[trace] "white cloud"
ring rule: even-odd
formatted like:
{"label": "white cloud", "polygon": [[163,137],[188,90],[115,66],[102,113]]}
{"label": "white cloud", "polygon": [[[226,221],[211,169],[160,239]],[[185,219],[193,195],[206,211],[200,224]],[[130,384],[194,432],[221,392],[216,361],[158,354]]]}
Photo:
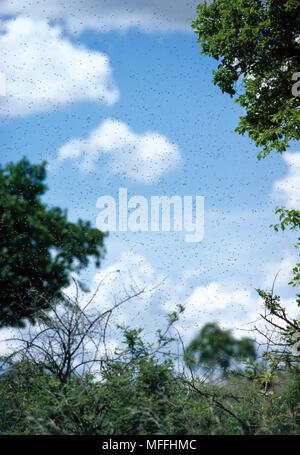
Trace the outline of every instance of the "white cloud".
{"label": "white cloud", "polygon": [[70,2],[58,0],[2,0],[0,7],[0,14],[23,14],[36,19],[59,20],[63,19],[71,32],[80,32],[84,29],[94,29],[98,31],[105,32],[112,30],[118,30],[123,31],[131,27],[137,27],[142,30],[147,32],[156,30],[169,31],[182,30],[187,31],[191,31],[191,22],[196,16],[196,9],[200,0],[114,0],[74,0]]}
{"label": "white cloud", "polygon": [[[103,312],[108,310],[115,304],[128,300],[115,310],[111,316],[107,339],[115,344],[120,342],[120,331],[116,328],[117,324],[134,328],[143,328],[145,331],[145,336],[148,341],[153,341],[153,336],[156,330],[166,325],[165,317],[166,313],[164,309],[160,309],[156,299],[159,301],[159,295],[165,290],[164,277],[157,272],[143,255],[137,254],[129,250],[121,254],[119,260],[94,275],[90,288],[88,293],[79,292],[79,301],[82,308],[87,304],[93,295],[94,297],[89,309]],[[77,291],[75,284],[73,282],[65,292],[70,298],[75,298]]]}
{"label": "white cloud", "polygon": [[[158,274],[144,256],[128,251],[121,254],[120,259],[113,264],[96,273],[89,287],[89,292],[84,292],[72,281],[68,288],[63,289],[65,294],[72,299],[77,299],[82,309],[86,309],[90,314],[94,312],[103,313],[122,301],[128,300],[113,312],[107,334],[107,341],[110,351],[113,352],[115,347],[120,344],[120,335],[121,333],[116,324],[128,326],[135,328],[142,327],[148,329],[146,336],[148,336],[148,340],[153,340],[153,330],[157,329],[163,325],[164,321],[160,314],[156,327],[152,302],[153,297],[157,291],[157,287],[163,281],[163,277]],[[0,355],[8,354],[13,348],[19,345],[11,341],[7,341],[8,338],[12,338],[18,336],[20,332],[26,334],[30,326],[29,322],[24,329],[8,328],[4,328],[0,330]],[[75,274],[73,276],[74,280],[78,280],[82,278]],[[164,310],[162,315],[166,316]]]}
{"label": "white cloud", "polygon": [[261,285],[262,289],[267,290],[271,290],[274,282],[274,293],[281,295],[283,291],[284,292],[289,289],[288,284],[291,280],[293,275],[292,271],[297,261],[297,256],[293,255],[288,251],[284,251],[281,260],[277,262],[271,262],[265,263],[261,269],[261,275],[263,278]]}
{"label": "white cloud", "polygon": [[[241,329],[245,330],[251,327],[246,325],[257,318],[261,309],[261,303],[258,297],[248,290],[240,283],[236,283],[236,287],[228,283],[214,282],[208,283],[210,284],[197,286],[183,301],[185,310],[177,326],[186,342],[189,342],[203,325],[209,322],[216,322],[224,328],[234,329],[236,336],[241,336]],[[171,300],[165,305],[170,312],[172,303]]]}
{"label": "white cloud", "polygon": [[180,160],[180,154],[176,145],[172,143],[164,136],[156,132],[147,132],[143,134],[138,134],[132,131],[127,124],[111,119],[105,119],[96,129],[92,131],[87,139],[72,139],[60,148],[57,159],[52,165],[52,167],[67,159],[75,159],[79,160],[79,168],[84,171],[89,171],[94,168],[102,155],[106,155],[108,159],[108,164],[114,174],[123,175],[137,181],[151,183],[166,172],[174,167]]}
{"label": "white cloud", "polygon": [[287,176],[280,180],[276,181],[273,188],[272,197],[276,200],[280,200],[287,208],[292,209],[300,209],[300,152],[295,153],[285,153],[283,156],[285,163],[288,167],[288,171]]}
{"label": "white cloud", "polygon": [[[10,350],[15,344],[8,340],[16,336],[17,329],[5,328],[1,328],[0,331],[0,356],[2,356],[7,355]],[[1,361],[0,363],[0,368],[1,366]]]}
{"label": "white cloud", "polygon": [[[196,277],[201,284],[203,271],[199,269],[184,271],[179,279],[175,280],[159,274],[145,256],[128,251],[122,254],[119,260],[110,266],[105,268],[94,276],[90,294],[83,296],[83,304],[101,283],[95,305],[105,309],[111,306],[112,302],[133,293],[137,289],[145,288],[150,291],[127,303],[118,310],[112,323],[119,323],[135,327],[141,327],[145,329],[145,334],[148,341],[153,341],[155,332],[159,328],[165,327],[167,314],[174,311],[178,303],[184,304],[185,310],[176,325],[185,343],[189,343],[204,324],[211,322],[216,322],[223,328],[232,329],[235,336],[255,336],[254,332],[248,332],[255,326],[264,327],[265,323],[260,316],[264,311],[263,301],[255,290],[240,282],[213,281],[207,284],[191,285]],[[262,277],[261,288],[267,291],[271,288],[274,277],[273,272],[278,271],[278,267],[287,268],[278,278],[275,293],[281,295],[281,302],[291,317],[295,317],[300,314],[294,297],[286,297],[290,268],[293,264],[293,259],[286,251],[283,255],[283,260],[279,263],[266,263],[261,270]],[[111,334],[114,340],[118,337],[113,329]]]}
{"label": "white cloud", "polygon": [[6,96],[1,98],[0,114],[11,116],[24,115],[44,111],[49,111],[76,101],[97,101],[110,105],[118,100],[118,90],[114,87],[111,68],[108,57],[102,53],[90,51],[83,47],[72,44],[67,38],[63,37],[61,28],[57,26],[52,27],[42,20],[35,20],[20,16],[14,20],[0,21],[0,50],[1,58],[0,69],[6,79]]}
{"label": "white cloud", "polygon": [[[121,254],[119,260],[95,274],[88,293],[79,292],[79,301],[83,309],[94,295],[90,310],[96,309],[102,313],[117,303],[143,289],[146,290],[136,297],[129,300],[117,309],[110,320],[110,328],[107,334],[107,341],[110,345],[111,352],[120,342],[120,331],[116,328],[116,324],[145,329],[142,336],[149,342],[154,342],[156,330],[166,328],[166,314],[175,310],[178,303],[182,303],[186,308],[176,325],[185,344],[189,343],[203,325],[209,322],[217,322],[223,328],[232,329],[235,336],[254,336],[254,332],[249,332],[255,325],[264,327],[265,324],[258,321],[263,310],[263,302],[255,291],[248,288],[240,282],[234,283],[216,281],[191,288],[189,281],[197,276],[201,280],[201,270],[184,272],[178,280],[174,280],[161,275],[152,265],[145,256],[133,252],[129,250]],[[0,354],[8,353],[11,343],[5,342],[5,338],[16,335],[18,329],[1,329],[0,334]],[[283,298],[282,303],[291,317],[295,317],[300,313],[294,298]],[[74,299],[78,291],[73,282],[64,292]],[[268,275],[271,276],[272,263],[268,263],[264,269],[266,273],[264,283],[268,282]],[[287,256],[284,265],[289,265]]]}
{"label": "white cloud", "polygon": [[[180,278],[176,280],[160,275],[145,256],[128,251],[120,255],[120,260],[105,268],[94,276],[90,294],[94,294],[100,283],[98,295],[95,299],[95,305],[107,309],[115,300],[119,300],[133,293],[137,289],[145,288],[148,292],[127,303],[118,310],[112,322],[143,328],[148,339],[153,341],[155,332],[159,328],[166,327],[166,315],[175,310],[178,303],[185,305],[185,310],[176,326],[187,344],[204,324],[212,321],[217,322],[223,327],[236,329],[234,333],[238,336],[242,336],[240,329],[249,329],[248,323],[258,318],[262,308],[262,302],[257,293],[248,289],[241,283],[212,282],[205,285],[201,285],[191,288],[190,281],[197,277],[201,283],[201,270],[184,272]],[[113,333],[114,340],[117,334]]]}

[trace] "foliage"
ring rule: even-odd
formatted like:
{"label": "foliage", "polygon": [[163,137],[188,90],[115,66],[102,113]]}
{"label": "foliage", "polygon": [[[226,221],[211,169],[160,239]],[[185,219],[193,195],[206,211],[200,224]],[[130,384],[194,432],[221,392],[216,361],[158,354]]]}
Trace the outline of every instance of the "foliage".
{"label": "foliage", "polygon": [[[279,228],[284,231],[288,226],[292,230],[300,230],[300,211],[292,209],[290,210],[281,207],[277,207],[275,213],[279,215],[279,223],[271,226],[278,232]],[[300,284],[300,263],[297,263],[293,269],[293,277],[289,284],[294,287],[299,286]],[[296,249],[300,248],[300,237],[295,245]],[[300,306],[300,296],[298,293],[297,300],[298,306]]]}
{"label": "foliage", "polygon": [[[0,377],[0,434],[102,434],[106,435],[121,434],[167,434],[174,435],[197,434],[299,434],[300,414],[300,398],[299,375],[284,373],[280,380],[271,384],[267,391],[262,387],[268,379],[268,371],[262,368],[252,377],[229,377],[222,383],[206,382],[198,376],[192,377],[177,369],[171,355],[161,356],[153,350],[153,346],[145,343],[141,337],[142,331],[124,329],[125,347],[119,350],[117,355],[109,360],[100,372],[92,374],[84,373],[70,376],[67,382],[62,383],[57,376],[24,357],[18,361],[10,359],[10,366]],[[128,330],[131,332],[131,345],[128,344]],[[138,349],[131,349],[137,343]]]}
{"label": "foliage", "polygon": [[[166,328],[157,332],[156,342],[145,342],[142,330],[128,327],[120,327],[123,343],[113,352],[107,350],[105,333],[112,313],[125,299],[120,299],[107,312],[84,306],[76,300],[68,303],[68,313],[59,312],[55,304],[50,313],[45,311],[40,314],[41,325],[37,324],[19,338],[19,344],[10,355],[2,358],[3,366],[0,376],[0,434],[132,434],[167,434],[171,435],[206,434],[298,434],[300,422],[300,399],[299,376],[296,369],[285,368],[280,370],[272,358],[263,362],[248,360],[245,368],[237,370],[223,378],[207,378],[186,371],[183,360],[185,349],[174,354],[174,342],[181,344],[174,334],[174,326],[183,310],[181,306],[168,316]],[[223,331],[212,323],[204,332],[212,333],[217,329],[225,340],[235,340],[229,331]],[[63,369],[64,362],[71,357],[72,369]],[[130,299],[140,294],[137,289]],[[244,342],[239,350],[246,349]],[[72,335],[68,340],[67,333]]]}
{"label": "foliage", "polygon": [[[22,326],[26,319],[33,323],[38,309],[46,309],[49,298],[61,297],[61,289],[67,286],[70,282],[70,272],[78,271],[87,266],[90,257],[94,257],[98,267],[103,254],[103,233],[96,229],[92,228],[90,222],[85,222],[79,219],[77,223],[67,221],[67,212],[57,207],[49,207],[41,201],[41,197],[45,192],[47,188],[44,182],[46,175],[46,162],[39,165],[33,165],[24,158],[16,164],[10,163],[0,170],[0,326]],[[32,289],[37,291],[40,298],[36,299],[31,294]]]}
{"label": "foliage", "polygon": [[[198,6],[198,15],[192,26],[198,37],[198,41],[201,45],[201,53],[211,56],[220,62],[214,72],[213,83],[232,97],[237,96],[236,100],[245,111],[236,130],[242,134],[247,133],[257,146],[262,148],[258,158],[266,156],[273,150],[281,153],[287,149],[289,140],[300,140],[300,121],[299,98],[292,95],[293,75],[300,70],[300,5],[298,0],[214,0],[209,4],[205,3]],[[244,90],[240,92],[242,84]]]}
{"label": "foliage", "polygon": [[[57,207],[50,208],[40,200],[45,192],[45,163],[39,166],[31,165],[25,158],[15,165],[11,163],[0,171],[0,328],[9,325],[22,326],[25,319],[29,321],[27,331],[21,330],[11,340],[15,344],[11,353],[0,358],[0,434],[160,434],[176,435],[197,434],[300,434],[300,357],[295,349],[295,336],[300,330],[300,320],[289,315],[279,296],[272,291],[257,290],[264,303],[261,319],[265,328],[258,325],[253,328],[262,341],[256,343],[250,338],[235,339],[230,330],[223,330],[215,323],[206,324],[186,349],[175,326],[184,308],[180,305],[168,315],[166,327],[157,331],[155,342],[146,342],[141,328],[117,327],[122,336],[122,343],[113,351],[107,347],[107,331],[115,310],[147,290],[131,288],[131,293],[117,299],[111,307],[105,310],[93,305],[93,298],[87,302],[80,302],[78,288],[75,299],[66,298],[61,291],[69,283],[70,272],[81,270],[92,256],[99,263],[103,253],[103,234],[80,220],[76,224],[68,222],[66,212]],[[202,52],[221,61],[214,75],[214,83],[231,96],[238,95],[237,102],[246,110],[236,131],[247,134],[263,149],[259,156],[265,156],[272,150],[285,151],[290,139],[299,139],[299,110],[296,97],[291,96],[291,74],[300,69],[299,44],[300,6],[298,0],[214,0],[208,7],[206,3],[198,7],[198,17],[193,25],[202,46]],[[289,228],[296,231],[300,226],[300,211],[277,208],[280,223],[272,227],[277,231]],[[299,286],[300,264],[293,269],[292,287]],[[206,369],[212,370],[221,369],[222,375],[206,375]],[[239,94],[237,85],[242,80],[245,93]],[[300,306],[299,293],[295,300]]]}
{"label": "foliage", "polygon": [[244,337],[240,339],[234,338],[230,330],[223,330],[215,323],[208,323],[203,326],[199,333],[187,347],[185,358],[188,365],[193,368],[198,367],[214,369],[220,368],[224,375],[231,366],[234,359],[237,360],[252,358],[254,361],[256,357],[256,351],[254,341],[249,338]]}

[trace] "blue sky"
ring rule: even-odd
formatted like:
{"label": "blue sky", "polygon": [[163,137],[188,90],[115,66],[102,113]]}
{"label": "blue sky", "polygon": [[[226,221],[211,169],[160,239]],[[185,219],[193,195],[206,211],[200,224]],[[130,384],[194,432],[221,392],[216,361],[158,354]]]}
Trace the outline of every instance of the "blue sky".
{"label": "blue sky", "polygon": [[[89,219],[95,225],[97,213],[96,202],[102,194],[116,197],[119,187],[126,187],[130,195],[141,195],[149,198],[153,195],[205,196],[205,236],[201,243],[185,243],[183,233],[111,233],[106,242],[107,253],[99,274],[92,265],[82,275],[92,289],[105,271],[120,268],[127,286],[132,278],[150,285],[164,277],[161,293],[148,302],[149,309],[142,321],[135,319],[134,324],[144,323],[151,331],[151,319],[181,301],[187,305],[187,315],[181,329],[187,338],[203,323],[213,319],[233,328],[254,318],[260,306],[254,288],[262,286],[270,287],[277,271],[282,269],[278,281],[278,289],[291,305],[292,294],[287,286],[288,274],[295,257],[292,248],[295,236],[290,233],[274,233],[268,226],[275,221],[274,206],[282,204],[292,207],[299,202],[299,149],[295,143],[285,157],[273,155],[259,162],[256,157],[258,151],[248,138],[234,132],[242,111],[229,96],[223,95],[211,82],[215,61],[200,54],[200,47],[189,27],[197,2],[188,2],[184,12],[182,3],[166,1],[163,8],[159,2],[103,2],[103,14],[99,3],[93,15],[93,1],[86,2],[85,10],[80,12],[75,1],[72,10],[61,8],[60,2],[52,1],[52,7],[39,8],[36,2],[10,3],[5,0],[0,3],[1,22],[0,49],[4,56],[0,64],[0,70],[6,77],[7,95],[0,98],[1,144],[1,164],[26,156],[34,163],[47,160],[50,165],[47,180],[49,190],[44,198],[47,203],[67,208],[70,220]],[[105,130],[113,143],[108,152],[99,152],[99,138]],[[156,152],[156,162],[142,157],[144,138]],[[135,310],[125,309],[122,318],[133,322]],[[119,287],[109,282],[112,292],[120,293]],[[84,171],[83,160],[86,155],[90,167]],[[170,11],[169,21],[165,12]]]}

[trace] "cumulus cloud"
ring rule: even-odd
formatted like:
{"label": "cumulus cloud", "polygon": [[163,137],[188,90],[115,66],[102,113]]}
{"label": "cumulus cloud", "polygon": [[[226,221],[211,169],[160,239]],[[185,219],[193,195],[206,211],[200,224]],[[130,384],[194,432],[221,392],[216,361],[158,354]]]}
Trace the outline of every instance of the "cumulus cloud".
{"label": "cumulus cloud", "polygon": [[[114,302],[119,301],[141,289],[146,291],[119,308],[111,322],[135,327],[142,327],[148,340],[153,341],[156,330],[166,326],[166,315],[175,310],[178,303],[184,304],[185,310],[176,326],[180,332],[185,343],[189,342],[206,322],[217,322],[223,327],[237,329],[235,335],[241,336],[240,328],[246,329],[251,328],[247,324],[258,318],[262,308],[262,302],[256,292],[248,289],[241,283],[211,282],[205,285],[191,286],[191,280],[198,279],[201,284],[202,271],[191,269],[183,272],[178,281],[160,274],[144,255],[135,253],[129,250],[121,254],[120,259],[113,264],[96,273],[92,281],[90,293],[81,296],[83,306],[91,295],[97,294],[93,305],[106,311]],[[72,284],[68,291],[69,295],[76,295],[76,290]],[[111,335],[114,340],[117,338],[116,331],[112,331]]]}
{"label": "cumulus cloud", "polygon": [[118,98],[118,91],[113,82],[112,71],[108,57],[101,53],[91,51],[81,46],[72,44],[67,38],[63,37],[61,28],[57,26],[51,27],[45,20],[33,19],[20,16],[14,20],[0,21],[0,49],[1,57],[0,70],[6,77],[6,96],[1,99],[0,114],[10,116],[24,115],[44,111],[50,111],[59,107],[78,101],[96,101],[110,105],[116,102]]}
{"label": "cumulus cloud", "polygon": [[[119,260],[95,274],[88,294],[83,293],[80,297],[83,306],[88,302],[92,295],[96,295],[93,305],[103,311],[111,307],[113,303],[125,299],[130,295],[134,295],[136,291],[144,289],[145,291],[119,308],[112,319],[112,328],[110,336],[113,343],[117,343],[119,332],[113,328],[115,324],[128,325],[135,328],[140,327],[144,329],[144,335],[148,341],[153,342],[156,330],[165,327],[167,314],[176,310],[176,304],[181,303],[186,309],[176,324],[176,328],[180,333],[185,344],[189,343],[204,324],[211,322],[216,322],[223,328],[232,329],[235,336],[255,336],[247,331],[255,326],[265,326],[259,315],[264,313],[263,302],[255,290],[250,288],[242,282],[214,281],[202,285],[203,270],[197,269],[186,269],[177,280],[160,274],[145,256],[129,250],[121,254]],[[290,268],[292,264],[292,259],[288,253],[284,251],[281,263],[266,263],[262,268],[262,277],[261,288],[267,291],[271,288],[274,277],[273,272],[278,270],[278,266]],[[282,297],[281,302],[291,317],[295,317],[300,313],[294,297]],[[284,295],[288,287],[288,271],[284,272],[278,279],[275,292]],[[74,297],[77,291],[73,283],[66,291],[69,295]],[[195,284],[195,277],[199,284]]]}
{"label": "cumulus cloud", "polygon": [[60,148],[56,161],[52,164],[52,168],[67,159],[77,159],[80,170],[87,171],[94,169],[101,156],[108,159],[108,165],[113,173],[118,175],[122,175],[137,181],[151,183],[153,182],[167,171],[173,168],[180,160],[180,154],[176,145],[172,143],[164,136],[156,132],[147,132],[143,134],[138,134],[132,131],[127,124],[113,119],[106,119],[97,128],[92,131],[87,139],[80,139],[74,138]]}
{"label": "cumulus cloud", "polygon": [[131,27],[137,27],[142,30],[148,32],[157,30],[166,31],[174,31],[176,30],[191,31],[191,22],[195,18],[197,6],[201,0],[142,0],[74,0],[70,2],[58,0],[2,0],[0,7],[0,15],[8,15],[23,14],[36,19],[59,20],[63,19],[71,32],[80,32],[88,28],[103,32],[107,32],[113,30],[118,30],[123,31]]}
{"label": "cumulus cloud", "polygon": [[[209,322],[217,322],[221,327],[233,330],[235,336],[255,336],[247,331],[255,325],[260,326],[258,320],[263,310],[263,303],[256,292],[248,288],[240,282],[235,283],[216,281],[191,287],[191,280],[197,277],[201,283],[201,270],[188,270],[177,280],[161,275],[146,257],[129,250],[121,254],[118,260],[95,274],[89,287],[90,291],[86,293],[79,291],[79,302],[83,310],[92,299],[89,309],[103,312],[124,300],[124,304],[117,308],[110,320],[110,327],[107,333],[107,341],[112,353],[121,341],[120,336],[121,332],[117,328],[117,324],[134,328],[142,328],[144,340],[154,343],[156,330],[167,327],[166,315],[176,310],[176,306],[179,302],[184,305],[185,310],[176,324],[176,328],[180,333],[185,344],[189,343],[203,325]],[[0,354],[7,353],[12,344],[4,339],[9,338],[17,333],[17,329],[1,329],[0,334]],[[296,317],[299,311],[294,298],[284,298],[281,302],[291,317]],[[75,298],[78,294],[78,290],[73,282],[64,292],[71,298]],[[263,283],[269,283],[268,277],[272,275],[272,264],[268,263],[265,268],[266,276]]]}
{"label": "cumulus cloud", "polygon": [[[180,333],[185,344],[190,342],[202,326],[209,322],[217,322],[222,328],[231,329],[236,337],[255,335],[247,331],[255,325],[260,326],[258,321],[263,310],[263,302],[254,289],[250,289],[241,282],[233,283],[218,281],[192,286],[190,281],[197,277],[201,284],[201,270],[189,271],[188,275],[184,272],[178,280],[160,275],[156,269],[145,256],[128,251],[120,255],[120,260],[95,275],[90,294],[100,285],[98,296],[95,300],[95,305],[106,309],[115,301],[134,293],[135,289],[146,289],[147,292],[128,302],[123,306],[119,308],[111,322],[130,326],[135,328],[139,327],[143,328],[145,339],[151,342],[155,340],[155,333],[157,329],[166,327],[166,318],[167,314],[174,311],[178,303],[184,304],[185,310],[176,324],[176,328]],[[294,298],[286,298],[281,300],[290,315],[294,316],[299,312]],[[118,337],[117,332],[113,330],[109,333],[115,344]]]}
{"label": "cumulus cloud", "polygon": [[[185,297],[183,301],[185,310],[177,327],[186,343],[189,342],[203,325],[209,322],[216,322],[224,328],[234,329],[236,336],[241,335],[240,329],[246,329],[250,327],[246,325],[256,319],[259,314],[261,306],[258,296],[252,293],[249,289],[245,289],[242,283],[236,283],[235,287],[232,284],[219,282],[212,282],[205,285],[200,285],[195,287],[190,294]],[[170,310],[172,305],[171,299],[165,305],[166,309]]]}
{"label": "cumulus cloud", "polygon": [[275,200],[280,200],[287,208],[292,209],[300,209],[300,152],[295,153],[285,153],[283,156],[285,163],[288,167],[288,171],[286,176],[282,179],[275,182],[273,189],[272,196]]}

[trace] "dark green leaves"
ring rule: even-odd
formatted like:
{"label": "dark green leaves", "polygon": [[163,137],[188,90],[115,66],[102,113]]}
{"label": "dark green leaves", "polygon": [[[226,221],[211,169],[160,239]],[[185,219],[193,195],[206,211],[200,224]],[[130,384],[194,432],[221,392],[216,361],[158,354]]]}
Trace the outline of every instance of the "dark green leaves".
{"label": "dark green leaves", "polygon": [[[263,149],[257,157],[266,157],[273,149],[282,154],[287,148],[290,140],[300,140],[300,121],[299,98],[292,95],[292,78],[294,73],[300,70],[300,5],[298,0],[214,0],[210,5],[202,4],[198,6],[198,17],[193,23],[193,29],[197,33],[202,53],[217,59],[220,63],[214,72],[213,83],[219,86],[221,90],[233,96],[237,96],[236,101],[243,107],[245,111],[236,130],[241,134],[247,133],[257,146]],[[240,93],[240,85],[244,87]]]}
{"label": "dark green leaves", "polygon": [[[57,207],[49,208],[41,202],[40,198],[45,192],[47,188],[44,182],[46,177],[45,162],[40,165],[33,165],[25,158],[16,164],[10,163],[4,168],[0,170],[0,326],[21,326],[26,318],[34,322],[36,310],[47,307],[48,298],[61,297],[61,289],[69,284],[70,272],[79,271],[88,265],[89,258],[93,257],[98,267],[103,254],[103,233],[96,229],[92,228],[90,223],[80,220],[76,223],[67,222],[67,212]],[[34,288],[42,297],[33,302],[30,292]]]}

